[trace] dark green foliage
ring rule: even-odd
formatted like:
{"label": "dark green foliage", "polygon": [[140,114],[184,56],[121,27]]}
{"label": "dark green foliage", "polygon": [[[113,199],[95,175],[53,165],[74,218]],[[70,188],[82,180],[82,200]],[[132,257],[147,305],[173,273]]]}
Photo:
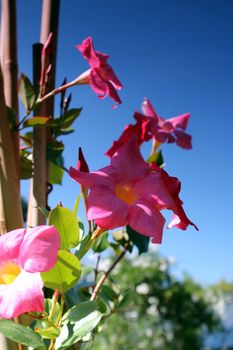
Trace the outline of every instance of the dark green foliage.
{"label": "dark green foliage", "polygon": [[133,243],[138,249],[139,255],[143,253],[148,251],[149,244],[150,240],[149,237],[147,237],[133,230],[130,226],[126,226],[126,231],[130,239]]}
{"label": "dark green foliage", "polygon": [[121,266],[116,270],[113,276],[118,282],[122,290],[132,287],[134,290],[132,303],[122,310],[118,309],[119,313],[110,317],[107,323],[103,325],[103,332],[96,337],[93,349],[98,350],[119,350],[123,349],[132,350],[136,349],[165,350],[199,350],[203,349],[203,336],[204,332],[212,331],[218,327],[219,321],[213,310],[211,305],[206,299],[204,289],[189,277],[185,277],[181,280],[176,279],[171,273],[171,268],[168,260],[153,254],[147,256],[143,255],[135,261],[128,260],[122,262]]}

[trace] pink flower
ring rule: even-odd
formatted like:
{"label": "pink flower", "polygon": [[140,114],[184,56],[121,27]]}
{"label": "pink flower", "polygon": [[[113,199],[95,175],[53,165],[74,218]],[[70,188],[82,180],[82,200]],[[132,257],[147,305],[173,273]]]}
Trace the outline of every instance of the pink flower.
{"label": "pink flower", "polygon": [[150,139],[150,135],[148,138],[147,132],[147,128],[148,120],[138,120],[136,124],[134,125],[130,124],[125,127],[123,132],[118,140],[113,142],[113,143],[110,149],[104,153],[110,157],[112,157],[117,150],[127,142],[134,136],[136,136],[137,144],[140,145],[145,141]]}
{"label": "pink flower", "polygon": [[134,118],[137,120],[135,125],[130,124],[125,127],[123,132],[118,140],[113,142],[112,146],[110,148],[105,154],[112,157],[114,153],[134,135],[136,136],[138,145],[141,145],[142,143],[151,139],[157,140],[160,143],[168,142],[169,143],[176,142],[179,146],[183,148],[188,149],[192,148],[191,140],[191,136],[183,131],[186,130],[190,116],[190,113],[185,114],[172,118],[166,120],[159,116],[152,106],[149,100],[146,98],[142,105],[142,109],[144,114],[137,112],[134,113]]}
{"label": "pink flower", "polygon": [[111,165],[94,172],[88,173],[70,167],[70,176],[76,181],[90,189],[90,193],[87,201],[87,216],[88,220],[94,220],[97,225],[104,229],[112,229],[123,226],[128,225],[136,231],[146,236],[152,237],[152,242],[161,244],[163,228],[165,220],[159,211],[166,208],[175,211],[177,207],[174,199],[168,190],[159,171],[154,171],[143,159],[140,153],[135,137],[133,137],[118,150],[111,159]]}
{"label": "pink flower", "polygon": [[166,142],[170,143],[175,142],[179,146],[186,149],[192,149],[191,139],[191,135],[185,133],[188,123],[190,117],[190,113],[183,114],[166,120],[158,115],[148,99],[145,99],[142,105],[142,110],[145,115],[140,115],[139,113],[135,113],[135,119],[138,120],[146,118],[149,120],[148,127],[148,132],[151,136],[153,138],[158,141],[162,143]]}
{"label": "pink flower", "polygon": [[194,226],[196,230],[198,230],[197,226],[192,222],[189,220],[184,211],[183,207],[183,203],[181,199],[180,200],[179,195],[181,188],[181,183],[179,179],[178,178],[169,176],[168,173],[161,168],[155,163],[151,164],[152,169],[159,172],[161,175],[164,184],[173,199],[175,203],[175,206],[173,218],[171,222],[169,223],[168,228],[175,227],[180,228],[178,229],[186,230],[189,225],[190,225]]}
{"label": "pink flower", "polygon": [[81,44],[76,46],[76,47],[87,61],[91,68],[85,72],[80,75],[76,80],[77,84],[89,84],[96,94],[97,93],[99,98],[105,98],[108,94],[116,103],[114,107],[121,103],[121,101],[118,95],[116,90],[121,90],[122,85],[116,76],[112,68],[107,62],[109,56],[103,53],[95,51],[92,41],[92,37],[88,37]]}
{"label": "pink flower", "polygon": [[60,245],[60,237],[56,229],[52,226],[39,226],[31,229],[18,229],[10,232],[0,237],[0,318],[10,319],[26,312],[42,312],[44,308],[44,296],[42,291],[43,285],[42,279],[40,273],[51,269],[56,262],[58,250]]}

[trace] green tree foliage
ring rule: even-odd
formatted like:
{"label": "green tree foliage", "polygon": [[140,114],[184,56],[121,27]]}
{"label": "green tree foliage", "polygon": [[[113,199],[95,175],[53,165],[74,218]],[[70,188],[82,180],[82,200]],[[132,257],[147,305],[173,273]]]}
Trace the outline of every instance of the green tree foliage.
{"label": "green tree foliage", "polygon": [[181,280],[174,276],[172,272],[172,268],[169,260],[154,254],[145,256],[141,255],[136,261],[130,260],[122,261],[121,265],[115,271],[113,277],[119,284],[123,290],[132,288],[131,298],[131,302],[123,307],[116,315],[112,315],[103,326],[101,334],[97,335],[93,345],[93,350],[133,350],[137,349],[176,350],[199,350],[203,349],[203,341],[207,333],[217,329],[220,324],[218,317],[213,311],[211,303],[207,301],[205,294],[205,290],[188,276],[183,276]]}

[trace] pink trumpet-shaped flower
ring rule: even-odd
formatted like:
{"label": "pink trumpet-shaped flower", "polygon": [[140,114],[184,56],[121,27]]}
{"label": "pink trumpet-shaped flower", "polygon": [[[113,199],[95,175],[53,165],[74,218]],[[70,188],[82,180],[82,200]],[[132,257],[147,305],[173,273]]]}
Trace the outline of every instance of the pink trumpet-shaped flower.
{"label": "pink trumpet-shaped flower", "polygon": [[44,296],[42,290],[43,284],[40,272],[48,271],[53,267],[57,259],[57,255],[60,244],[60,237],[54,226],[40,226],[30,229],[18,229],[10,232],[0,237],[0,318],[10,319],[26,312],[42,312],[44,309]]}
{"label": "pink trumpet-shaped flower", "polygon": [[142,143],[152,139],[152,138],[160,143],[168,142],[169,143],[175,142],[179,146],[186,149],[192,149],[191,139],[193,138],[189,134],[185,133],[188,123],[191,114],[188,113],[172,118],[166,120],[159,116],[147,98],[142,105],[142,109],[144,114],[137,112],[134,113],[134,117],[136,120],[136,124],[130,124],[125,127],[122,134],[118,140],[113,142],[112,146],[105,152],[108,156],[112,157],[114,153],[134,135],[136,136],[138,145],[141,145]]}
{"label": "pink trumpet-shaped flower", "polygon": [[181,199],[180,200],[179,195],[181,188],[181,183],[179,179],[175,177],[171,177],[168,173],[161,168],[155,163],[151,164],[152,169],[153,169],[161,174],[161,177],[165,186],[173,199],[175,203],[175,206],[173,218],[171,222],[169,223],[168,228],[176,227],[182,229],[182,230],[186,230],[189,225],[190,225],[194,226],[196,230],[198,230],[197,226],[192,222],[189,220],[184,211],[183,207],[183,203]]}
{"label": "pink trumpet-shaped flower", "polygon": [[87,202],[87,216],[88,220],[94,220],[97,225],[104,229],[112,229],[123,226],[128,225],[133,229],[143,235],[152,237],[152,243],[161,243],[164,224],[165,220],[159,211],[166,208],[176,212],[177,205],[174,199],[165,184],[160,171],[155,171],[145,162],[140,153],[135,136],[127,142],[115,153],[111,159],[111,165],[94,172],[86,173],[70,167],[70,175],[75,181],[91,189]]}
{"label": "pink trumpet-shaped flower", "polygon": [[183,114],[169,119],[165,119],[159,116],[148,99],[145,99],[142,105],[142,110],[145,115],[140,115],[139,113],[135,113],[135,119],[138,120],[146,118],[149,120],[148,127],[148,132],[151,136],[153,138],[158,141],[162,143],[166,142],[170,143],[175,142],[179,146],[186,149],[192,149],[191,139],[191,135],[185,133],[188,123],[190,117],[190,113]]}
{"label": "pink trumpet-shaped flower", "polygon": [[104,98],[108,95],[117,103],[112,107],[115,107],[122,102],[121,101],[118,95],[116,90],[121,90],[122,85],[116,76],[112,68],[107,62],[109,56],[101,52],[95,51],[91,37],[87,37],[81,44],[76,46],[76,47],[87,61],[91,68],[85,72],[80,75],[76,80],[76,84],[87,84],[89,83],[94,92],[97,93],[99,98]]}

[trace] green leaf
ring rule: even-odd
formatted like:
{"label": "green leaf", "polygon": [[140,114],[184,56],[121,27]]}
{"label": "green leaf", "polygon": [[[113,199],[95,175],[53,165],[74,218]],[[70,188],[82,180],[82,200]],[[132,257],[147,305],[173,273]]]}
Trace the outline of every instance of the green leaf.
{"label": "green leaf", "polygon": [[79,225],[76,217],[73,212],[66,208],[60,207],[62,206],[58,206],[52,210],[49,215],[49,225],[54,225],[57,229],[61,237],[61,248],[64,249],[68,250],[77,246],[79,242]]}
{"label": "green leaf", "polygon": [[33,86],[28,78],[23,74],[21,74],[21,76],[19,80],[19,83],[18,88],[20,97],[23,105],[28,113],[32,110],[34,104],[36,99],[36,95]]}
{"label": "green leaf", "polygon": [[71,324],[70,323],[66,324],[62,327],[60,335],[56,340],[55,346],[55,350],[61,350],[69,348],[72,345],[80,340],[86,335],[92,331],[98,324],[100,321],[102,317],[102,313],[100,311],[96,310],[92,311],[90,309],[91,312],[84,317],[80,319],[76,322]]}
{"label": "green leaf", "polygon": [[17,125],[18,121],[17,119],[17,115],[12,108],[11,108],[7,106],[6,105],[7,111],[8,123],[11,131],[12,130],[17,130]]}
{"label": "green leaf", "polygon": [[[115,251],[117,255],[120,255],[122,251],[120,248],[120,246],[123,247],[127,244],[129,237],[127,233],[123,230],[119,230],[121,231],[113,231],[112,235],[113,239],[118,243],[116,244],[115,245],[112,241],[110,244],[111,246]],[[131,254],[133,250],[133,243],[130,241],[128,245],[127,252],[128,250]]]}
{"label": "green leaf", "polygon": [[50,161],[49,164],[49,183],[52,184],[62,184],[62,181],[64,173],[64,169]]}
{"label": "green leaf", "polygon": [[68,111],[67,111],[59,118],[55,119],[56,123],[57,124],[53,127],[53,131],[56,136],[63,135],[72,133],[74,131],[72,127],[71,129],[71,126],[78,116],[80,115],[82,108],[78,109],[72,109]]}
{"label": "green leaf", "polygon": [[139,255],[143,253],[148,251],[149,244],[150,240],[149,237],[147,237],[133,230],[130,226],[126,226],[126,230],[128,235],[130,239],[138,249],[139,253]]}
{"label": "green leaf", "polygon": [[62,319],[63,322],[70,321],[68,322],[74,323],[89,315],[91,313],[97,310],[98,310],[98,303],[95,301],[86,301],[81,303],[80,303],[77,305],[68,310]]}
{"label": "green leaf", "polygon": [[60,130],[60,134],[63,135],[67,135],[72,133],[76,130],[70,127],[68,128],[64,128],[66,129],[61,128]]}
{"label": "green leaf", "polygon": [[33,140],[33,133],[34,132],[30,131],[26,133],[22,136],[21,137],[25,144],[29,145],[27,146],[32,146]]}
{"label": "green leaf", "polygon": [[29,346],[35,349],[46,349],[45,345],[42,340],[40,336],[33,332],[33,330],[8,320],[0,319],[0,332],[5,336],[13,341],[22,344],[26,346]]}
{"label": "green leaf", "polygon": [[61,142],[54,139],[51,141],[46,146],[46,159],[52,161],[60,156],[64,150],[64,144]]}
{"label": "green leaf", "polygon": [[60,119],[60,124],[63,130],[69,128],[80,114],[82,110],[82,108],[77,108],[79,109],[71,109],[64,113],[64,114]]}
{"label": "green leaf", "polygon": [[78,250],[75,254],[80,260],[81,260],[81,259],[91,247],[93,243],[93,242],[92,238],[91,240],[92,234],[89,234],[85,236],[82,240]]}
{"label": "green leaf", "polygon": [[24,127],[33,127],[44,126],[48,124],[48,123],[51,119],[51,117],[41,116],[36,116],[28,119],[23,123]]}
{"label": "green leaf", "polygon": [[21,153],[20,158],[20,178],[23,179],[30,179],[32,176],[32,171],[33,167],[32,160],[28,158],[28,154]]}
{"label": "green leaf", "polygon": [[113,302],[117,300],[118,298],[118,294],[110,287],[106,285],[103,285],[101,288],[100,293],[101,297],[105,300],[113,301]]}
{"label": "green leaf", "polygon": [[134,299],[135,295],[135,293],[133,289],[132,288],[127,290],[126,290],[122,293],[120,302],[119,303],[117,306],[118,311],[120,309],[124,309],[130,305]]}
{"label": "green leaf", "polygon": [[38,208],[47,220],[49,216],[49,215],[50,211],[49,213],[49,209],[48,211],[47,209],[42,207],[38,207]]}
{"label": "green leaf", "polygon": [[101,253],[102,252],[110,246],[110,243],[108,241],[108,234],[107,232],[103,232],[97,239],[96,238],[92,246],[93,251],[97,253]]}
{"label": "green leaf", "polygon": [[75,204],[73,210],[74,215],[77,216],[78,214],[78,210],[82,196],[82,193],[80,193],[75,202]]}
{"label": "green leaf", "polygon": [[59,250],[58,255],[58,259],[55,265],[52,269],[47,272],[42,272],[41,275],[45,286],[54,290],[58,289],[59,292],[63,293],[72,288],[78,281],[81,275],[81,265],[77,257],[71,253],[63,250]]}
{"label": "green leaf", "polygon": [[36,333],[40,334],[43,338],[48,339],[55,339],[59,336],[60,332],[60,331],[57,327],[53,326],[51,326],[47,328],[38,328],[36,329]]}
{"label": "green leaf", "polygon": [[49,160],[58,165],[57,162],[58,159],[61,155],[64,149],[64,145],[62,142],[55,140],[57,139],[52,139],[46,146],[46,159]]}
{"label": "green leaf", "polygon": [[157,165],[161,167],[163,164],[164,166],[164,161],[163,159],[162,152],[161,150],[157,152],[154,152],[147,160],[148,163],[151,163],[156,162]]}

